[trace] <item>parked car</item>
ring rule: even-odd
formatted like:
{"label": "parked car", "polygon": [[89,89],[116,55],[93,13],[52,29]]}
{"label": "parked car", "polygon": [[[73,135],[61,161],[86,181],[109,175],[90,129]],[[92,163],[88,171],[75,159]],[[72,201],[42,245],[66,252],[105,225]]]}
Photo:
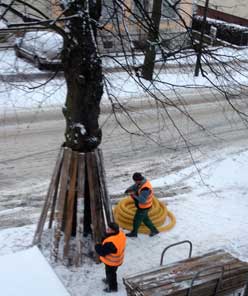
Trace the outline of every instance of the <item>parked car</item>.
{"label": "parked car", "polygon": [[40,69],[57,69],[62,66],[61,59],[61,52],[63,45],[63,38],[58,34],[54,32],[46,31],[31,31],[25,33],[24,36],[17,38],[15,44],[15,52],[17,57],[22,57],[34,62],[35,66]]}

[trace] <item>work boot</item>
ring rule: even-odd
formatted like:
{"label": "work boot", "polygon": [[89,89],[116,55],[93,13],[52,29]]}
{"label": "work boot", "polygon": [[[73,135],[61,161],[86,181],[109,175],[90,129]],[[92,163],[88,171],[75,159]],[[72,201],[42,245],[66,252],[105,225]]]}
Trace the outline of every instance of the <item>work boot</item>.
{"label": "work boot", "polygon": [[127,237],[137,237],[137,233],[136,233],[132,231],[131,232],[126,234]]}
{"label": "work boot", "polygon": [[111,289],[108,287],[102,290],[107,293],[118,292],[118,291],[117,287],[116,289]]}
{"label": "work boot", "polygon": [[160,232],[157,230],[152,231],[149,235],[151,237],[152,237],[158,234]]}

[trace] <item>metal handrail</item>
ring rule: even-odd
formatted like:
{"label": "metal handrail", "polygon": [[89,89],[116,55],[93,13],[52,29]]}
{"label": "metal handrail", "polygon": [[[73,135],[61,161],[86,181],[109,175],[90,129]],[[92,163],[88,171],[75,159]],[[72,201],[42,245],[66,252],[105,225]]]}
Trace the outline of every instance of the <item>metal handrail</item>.
{"label": "metal handrail", "polygon": [[217,293],[222,284],[223,277],[224,271],[224,266],[220,265],[216,265],[218,266],[214,266],[203,269],[197,272],[192,279],[190,287],[187,293],[187,296],[191,296],[192,291],[193,289],[193,285],[195,281],[199,275],[200,274],[205,271],[210,270],[215,268],[219,268],[221,269],[221,273],[219,278],[218,278],[217,282],[213,296],[215,296]]}
{"label": "metal handrail", "polygon": [[248,296],[248,282],[247,282],[244,288],[244,291],[243,296]]}
{"label": "metal handrail", "polygon": [[183,240],[185,241],[182,241],[172,244],[168,246],[162,251],[161,256],[160,263],[160,267],[163,263],[163,258],[166,251],[170,248],[181,244],[188,243],[190,245],[189,254],[188,258],[191,258],[192,252],[192,242],[188,240]]}

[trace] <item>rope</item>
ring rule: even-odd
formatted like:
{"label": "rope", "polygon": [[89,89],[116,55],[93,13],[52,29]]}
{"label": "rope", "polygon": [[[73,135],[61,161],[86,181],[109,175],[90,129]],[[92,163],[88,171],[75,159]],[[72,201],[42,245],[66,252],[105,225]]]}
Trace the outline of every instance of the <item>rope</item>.
{"label": "rope", "polygon": [[[161,202],[157,198],[153,198],[152,207],[148,212],[148,216],[159,231],[162,232],[170,230],[176,223],[176,219],[173,213],[167,210],[167,207]],[[133,226],[133,220],[136,210],[136,208],[133,199],[130,197],[126,197],[119,202],[114,209],[114,216],[115,220],[120,226],[120,227],[124,228],[128,230],[132,230]],[[139,228],[139,232],[147,234],[151,231],[142,223]],[[169,222],[165,223],[169,218]]]}

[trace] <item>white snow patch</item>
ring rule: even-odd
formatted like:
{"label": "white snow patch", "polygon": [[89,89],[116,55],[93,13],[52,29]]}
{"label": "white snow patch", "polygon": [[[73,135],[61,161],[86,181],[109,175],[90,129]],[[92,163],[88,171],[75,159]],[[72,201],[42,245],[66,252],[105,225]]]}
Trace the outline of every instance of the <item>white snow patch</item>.
{"label": "white snow patch", "polygon": [[86,133],[86,130],[84,125],[80,123],[75,123],[73,126],[74,128],[77,127],[80,129],[80,133],[83,135],[87,134]]}
{"label": "white snow patch", "polygon": [[29,249],[13,254],[0,257],[0,268],[1,290],[1,295],[12,296],[42,296],[46,295],[61,296],[69,296],[69,294],[63,286],[54,272],[37,247],[34,247]]}

